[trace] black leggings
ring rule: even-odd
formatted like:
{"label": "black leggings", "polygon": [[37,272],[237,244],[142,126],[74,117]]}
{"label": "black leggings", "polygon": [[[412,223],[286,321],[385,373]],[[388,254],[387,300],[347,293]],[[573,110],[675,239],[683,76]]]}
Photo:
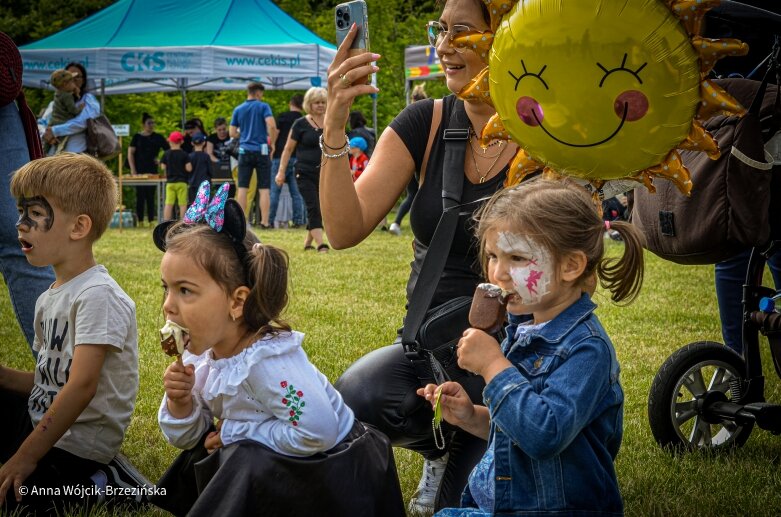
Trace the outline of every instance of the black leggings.
{"label": "black leggings", "polygon": [[146,185],[148,186],[136,186],[136,213],[139,225],[144,220],[144,209],[146,206],[146,213],[150,222],[156,218],[157,201],[156,190],[159,187]]}
{"label": "black leggings", "polygon": [[319,196],[319,173],[303,172],[296,169],[296,179],[299,190],[306,206],[308,219],[307,226],[307,230],[318,229],[322,229],[323,227]]}
{"label": "black leggings", "polygon": [[[5,496],[5,505],[0,506],[0,514],[4,511],[12,512],[18,505],[26,506],[29,513],[48,513],[55,507],[62,515],[66,505],[87,506],[95,502],[94,498],[83,498],[76,495],[64,495],[65,487],[93,486],[90,477],[100,468],[106,466],[98,462],[79,457],[64,450],[54,447],[39,460],[36,468],[23,484],[27,488],[50,489],[51,494],[58,488],[61,496],[24,494],[21,503],[17,503],[11,487]],[[0,389],[0,406],[3,411],[3,423],[0,427],[0,463],[5,463],[15,454],[22,443],[33,430],[27,408],[28,396]]]}
{"label": "black leggings", "polygon": [[[469,474],[485,452],[486,441],[443,422],[443,428],[447,442],[446,450],[440,450],[435,446],[432,429],[433,412],[430,403],[417,395],[416,390],[423,385],[411,362],[406,358],[399,338],[394,344],[374,350],[354,362],[337,381],[335,385],[342,395],[346,404],[352,408],[357,418],[376,427],[390,438],[393,445],[406,448],[420,453],[429,460],[441,457],[445,452],[449,452],[448,463],[437,495],[436,509],[460,506],[460,496],[467,483]],[[463,386],[474,402],[482,404],[482,391],[484,384],[480,377],[473,377]],[[423,379],[426,383],[435,381],[433,379]]]}

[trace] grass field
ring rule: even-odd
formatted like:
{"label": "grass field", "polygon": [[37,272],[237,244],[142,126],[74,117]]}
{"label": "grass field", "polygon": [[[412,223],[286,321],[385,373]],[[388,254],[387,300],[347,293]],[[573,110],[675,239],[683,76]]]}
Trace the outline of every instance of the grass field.
{"label": "grass field", "polygon": [[[669,354],[686,343],[699,340],[721,341],[715,298],[712,267],[678,266],[649,255],[644,287],[638,301],[627,307],[612,306],[605,295],[597,293],[598,313],[616,347],[622,370],[622,383],[626,396],[624,441],[616,464],[627,515],[778,515],[781,511],[781,438],[756,429],[743,449],[718,454],[696,453],[675,457],[659,449],[652,438],[647,419],[647,394],[656,371]],[[282,230],[260,233],[261,239],[288,250],[291,260],[291,303],[285,315],[295,328],[306,334],[305,348],[312,362],[333,381],[355,360],[371,349],[391,342],[403,316],[405,285],[411,253],[411,236],[406,225],[400,238],[378,231],[356,248],[324,254],[303,251],[304,230]],[[96,256],[137,304],[141,386],[133,419],[123,447],[123,451],[146,476],[155,481],[178,452],[166,444],[156,424],[156,412],[163,393],[161,378],[169,359],[160,351],[158,329],[164,321],[160,313],[162,293],[159,277],[160,252],[152,244],[150,228],[112,230],[97,244]],[[6,288],[0,289],[0,362],[10,367],[31,370],[34,364],[11,310]],[[420,477],[421,457],[396,448],[396,458],[405,499],[409,499]],[[781,385],[764,350],[767,400],[781,402]],[[610,253],[620,253],[621,243],[609,242]]]}

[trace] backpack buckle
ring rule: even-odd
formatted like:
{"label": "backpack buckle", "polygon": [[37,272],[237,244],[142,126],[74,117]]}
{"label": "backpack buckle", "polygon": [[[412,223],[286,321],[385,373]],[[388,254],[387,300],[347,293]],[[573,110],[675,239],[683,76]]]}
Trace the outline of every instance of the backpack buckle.
{"label": "backpack buckle", "polygon": [[444,129],[443,136],[443,140],[448,141],[464,141],[469,140],[470,136],[470,132],[468,128],[462,129],[449,129]]}

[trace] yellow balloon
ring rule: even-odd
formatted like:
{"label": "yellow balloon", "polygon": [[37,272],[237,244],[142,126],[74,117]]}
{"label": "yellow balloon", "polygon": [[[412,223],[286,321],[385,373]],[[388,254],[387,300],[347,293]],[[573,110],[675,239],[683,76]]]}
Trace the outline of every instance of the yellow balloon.
{"label": "yellow balloon", "polygon": [[658,164],[689,135],[700,99],[700,67],[697,54],[682,23],[661,0],[520,0],[505,16],[497,29],[489,58],[490,96],[506,130],[533,158],[560,173],[588,179],[611,179],[627,177]]}

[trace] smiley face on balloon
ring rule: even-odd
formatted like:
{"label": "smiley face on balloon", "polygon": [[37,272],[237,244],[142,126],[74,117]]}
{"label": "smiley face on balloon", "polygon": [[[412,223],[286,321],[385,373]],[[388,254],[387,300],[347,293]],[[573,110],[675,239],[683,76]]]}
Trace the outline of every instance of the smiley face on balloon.
{"label": "smiley face on balloon", "polygon": [[508,186],[519,182],[527,173],[544,168],[548,176],[568,175],[583,179],[599,190],[609,180],[639,180],[651,189],[654,176],[672,181],[686,195],[692,190],[689,174],[681,162],[677,149],[704,151],[714,158],[720,156],[717,144],[699,123],[716,113],[741,114],[744,109],[724,91],[704,78],[719,57],[747,53],[747,45],[735,40],[709,40],[696,36],[705,13],[719,2],[712,0],[559,0],[484,0],[493,18],[488,67],[460,93],[460,97],[491,103],[497,112],[481,133],[484,144],[495,138],[511,139],[520,145],[508,176]]}

